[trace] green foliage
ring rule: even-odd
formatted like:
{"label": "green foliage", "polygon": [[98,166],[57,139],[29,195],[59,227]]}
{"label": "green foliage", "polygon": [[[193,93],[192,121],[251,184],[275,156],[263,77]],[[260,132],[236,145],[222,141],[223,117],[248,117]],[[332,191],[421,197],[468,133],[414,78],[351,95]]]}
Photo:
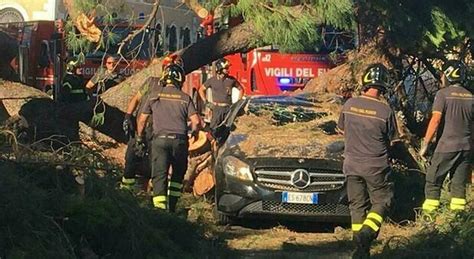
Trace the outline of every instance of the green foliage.
{"label": "green foliage", "polygon": [[454,2],[450,2],[438,0],[422,0],[418,1],[402,0],[395,1],[387,0],[381,0],[379,1],[366,1],[361,5],[363,10],[366,10],[368,14],[366,19],[361,22],[370,23],[384,29],[387,36],[392,46],[399,48],[405,52],[424,56],[424,58],[439,57],[452,52],[462,46],[466,39],[474,36],[474,26],[472,22],[472,17],[474,14],[474,6],[471,0],[462,0]]}
{"label": "green foliage", "polygon": [[208,10],[213,10],[217,8],[221,3],[223,1],[219,0],[199,0],[198,2],[205,8]]}
{"label": "green foliage", "polygon": [[316,1],[304,1],[305,5],[297,5],[292,1],[268,1],[240,0],[236,5],[232,7],[230,12],[233,16],[237,16],[241,15],[246,21],[251,22],[255,25],[257,31],[262,33],[262,38],[256,43],[259,45],[266,45],[270,43],[279,47],[282,52],[295,52],[307,49],[316,49],[322,42],[323,36],[319,28],[323,25],[345,30],[353,30],[355,25],[355,17],[353,11],[353,2],[349,0],[325,1],[320,0]]}
{"label": "green foliage", "polygon": [[97,1],[95,0],[74,0],[74,4],[77,10],[79,11],[87,14],[91,12],[97,5]]}
{"label": "green foliage", "polygon": [[69,20],[69,21],[66,22],[65,29],[65,43],[69,50],[73,52],[74,56],[79,55],[81,55],[82,59],[80,59],[81,64],[84,60],[84,53],[87,53],[91,48],[92,50],[92,43],[89,41],[84,37],[82,37],[76,33],[73,22]]}

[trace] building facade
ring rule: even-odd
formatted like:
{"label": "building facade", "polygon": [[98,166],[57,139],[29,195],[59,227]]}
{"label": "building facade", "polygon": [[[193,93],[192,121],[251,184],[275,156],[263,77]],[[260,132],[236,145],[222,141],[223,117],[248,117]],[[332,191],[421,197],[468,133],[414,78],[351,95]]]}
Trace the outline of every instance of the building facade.
{"label": "building facade", "polygon": [[[157,40],[162,41],[162,51],[174,51],[187,46],[197,40],[197,31],[200,21],[198,17],[179,0],[161,0],[154,24],[156,30],[160,32],[157,36]],[[0,0],[0,23],[11,22],[36,21],[41,20],[53,21],[59,19],[64,19],[68,16],[62,0]],[[117,17],[122,17],[137,24],[143,23],[148,19],[153,6],[153,0],[103,0],[102,5],[109,7],[117,7],[122,6],[117,13]]]}

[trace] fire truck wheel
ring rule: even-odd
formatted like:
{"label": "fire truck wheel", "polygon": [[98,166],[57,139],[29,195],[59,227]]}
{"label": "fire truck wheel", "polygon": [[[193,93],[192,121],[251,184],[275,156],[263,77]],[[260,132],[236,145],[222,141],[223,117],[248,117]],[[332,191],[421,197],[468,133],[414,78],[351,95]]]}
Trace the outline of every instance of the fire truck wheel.
{"label": "fire truck wheel", "polygon": [[22,22],[24,21],[24,17],[22,16],[20,12],[13,8],[6,8],[1,10],[0,11],[0,23]]}

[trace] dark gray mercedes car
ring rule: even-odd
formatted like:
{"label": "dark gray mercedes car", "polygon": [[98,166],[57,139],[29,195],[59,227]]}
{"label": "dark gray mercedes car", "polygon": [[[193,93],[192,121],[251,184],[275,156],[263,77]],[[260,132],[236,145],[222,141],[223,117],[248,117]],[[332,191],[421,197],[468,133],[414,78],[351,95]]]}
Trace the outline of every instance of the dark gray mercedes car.
{"label": "dark gray mercedes car", "polygon": [[343,137],[335,132],[336,123],[341,105],[334,102],[333,97],[297,96],[268,96],[252,97],[235,103],[226,120],[218,129],[217,133],[221,147],[218,152],[215,167],[216,186],[215,191],[215,214],[219,223],[228,225],[235,218],[267,217],[279,220],[298,220],[340,223],[348,223],[350,219],[346,189],[346,182],[342,170]]}

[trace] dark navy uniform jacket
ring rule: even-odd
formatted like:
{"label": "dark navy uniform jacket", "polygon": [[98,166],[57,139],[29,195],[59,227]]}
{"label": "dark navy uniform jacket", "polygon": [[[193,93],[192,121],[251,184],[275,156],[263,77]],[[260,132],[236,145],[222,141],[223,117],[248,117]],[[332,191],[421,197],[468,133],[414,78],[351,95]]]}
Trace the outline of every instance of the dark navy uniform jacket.
{"label": "dark navy uniform jacket", "polygon": [[398,132],[395,114],[388,104],[379,99],[363,95],[349,99],[343,106],[338,123],[338,128],[344,131],[345,142],[344,159],[344,172],[348,175],[363,175],[376,174],[381,172],[389,166],[388,161],[388,151],[391,142],[398,138]]}
{"label": "dark navy uniform jacket", "polygon": [[474,104],[474,97],[470,91],[459,85],[455,84],[443,89],[439,90],[436,95],[433,105],[433,113],[438,113],[442,114],[442,120],[437,134],[438,138],[438,143],[434,152],[445,153],[463,151],[467,151],[471,149],[470,142],[471,132],[473,120]]}
{"label": "dark navy uniform jacket", "polygon": [[163,135],[170,134],[187,135],[188,130],[187,123],[189,117],[197,113],[194,105],[190,96],[173,86],[165,86],[167,87],[158,86],[150,90],[149,96],[143,108],[142,113],[147,114],[151,114],[153,119],[153,135]]}

